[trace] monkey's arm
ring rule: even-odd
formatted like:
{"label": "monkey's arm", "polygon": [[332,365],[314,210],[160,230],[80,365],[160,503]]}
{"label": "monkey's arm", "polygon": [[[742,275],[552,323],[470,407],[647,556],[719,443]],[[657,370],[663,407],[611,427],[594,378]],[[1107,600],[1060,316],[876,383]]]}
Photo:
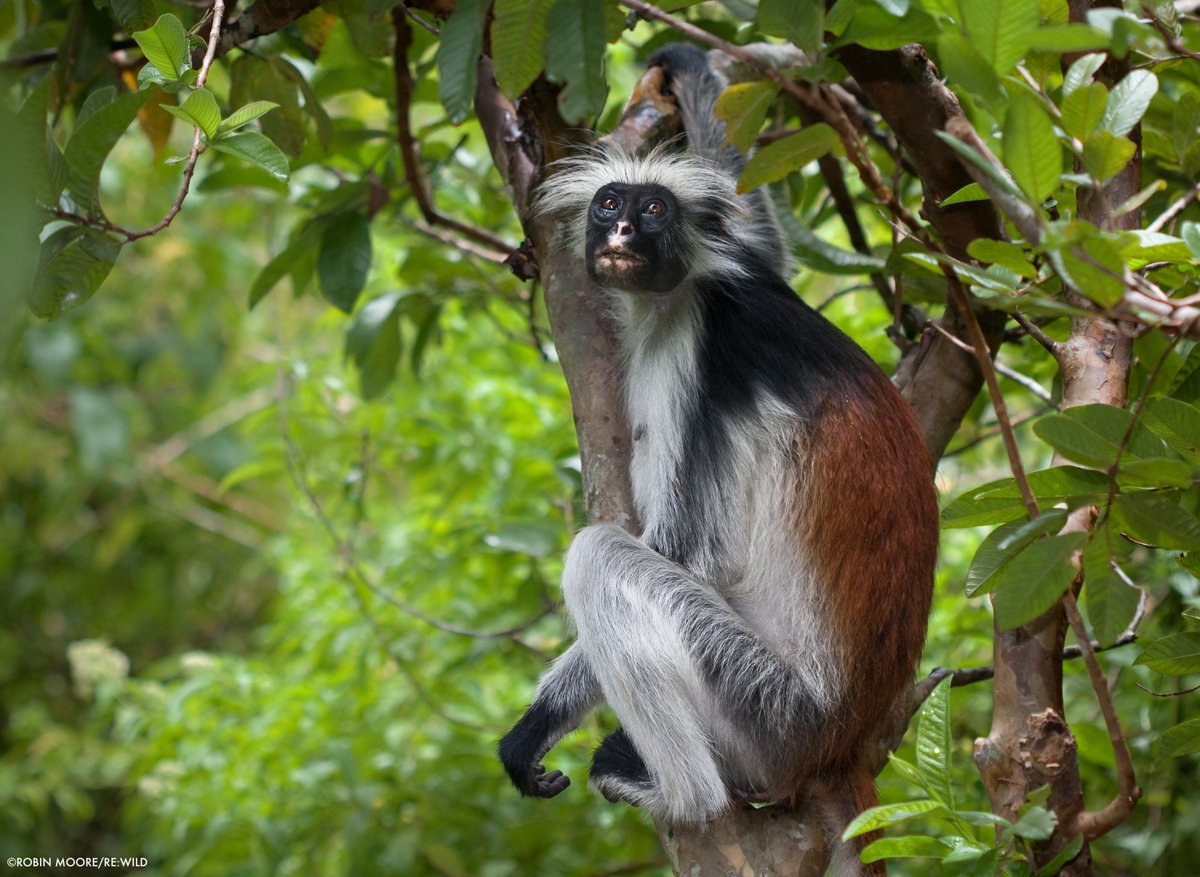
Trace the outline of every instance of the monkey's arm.
{"label": "monkey's arm", "polygon": [[570,785],[570,779],[558,771],[546,772],[541,760],[558,740],[575,728],[603,699],[602,691],[581,649],[576,642],[559,658],[541,680],[533,703],[509,733],[499,743],[499,757],[513,783],[524,797],[553,798]]}

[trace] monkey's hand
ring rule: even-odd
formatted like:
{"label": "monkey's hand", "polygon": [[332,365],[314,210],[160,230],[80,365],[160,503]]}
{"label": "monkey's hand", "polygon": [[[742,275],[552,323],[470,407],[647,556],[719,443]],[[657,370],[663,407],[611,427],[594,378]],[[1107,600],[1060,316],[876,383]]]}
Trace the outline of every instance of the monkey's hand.
{"label": "monkey's hand", "polygon": [[547,771],[540,761],[549,749],[542,734],[537,733],[536,723],[527,714],[499,743],[499,757],[513,784],[524,797],[551,798],[556,796],[570,785],[570,779],[560,771]]}

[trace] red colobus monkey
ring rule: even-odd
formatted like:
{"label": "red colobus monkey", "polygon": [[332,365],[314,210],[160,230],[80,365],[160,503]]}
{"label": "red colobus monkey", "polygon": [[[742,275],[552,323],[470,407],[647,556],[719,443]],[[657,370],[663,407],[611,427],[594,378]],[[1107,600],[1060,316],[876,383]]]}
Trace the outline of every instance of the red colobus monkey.
{"label": "red colobus monkey", "polygon": [[923,440],[908,405],[862,349],[800,300],[782,279],[784,246],[764,196],[739,197],[734,189],[741,162],[710,111],[722,87],[699,50],[680,44],[655,56],[679,107],[693,156],[657,150],[645,158],[612,151],[571,160],[542,186],[537,209],[563,218],[594,282],[614,298],[627,360],[626,407],[634,439],[631,477],[642,533],[636,537],[609,523],[588,526],[575,537],[561,584],[578,639],[542,678],[533,704],[500,744],[500,757],[515,786],[526,796],[553,798],[570,782],[539,764],[552,746],[603,700],[622,723],[596,750],[589,782],[608,799],[628,801],[671,825],[713,820],[738,800],[794,800],[809,783],[852,786],[860,808],[874,801],[873,779],[860,762],[860,744],[907,689],[922,647],[930,602],[938,533],[937,507]]}

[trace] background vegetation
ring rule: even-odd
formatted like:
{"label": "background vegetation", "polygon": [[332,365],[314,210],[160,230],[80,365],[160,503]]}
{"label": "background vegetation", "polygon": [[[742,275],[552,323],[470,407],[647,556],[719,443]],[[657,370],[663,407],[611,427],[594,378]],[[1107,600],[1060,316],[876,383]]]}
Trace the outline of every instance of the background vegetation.
{"label": "background vegetation", "polygon": [[[217,60],[202,91],[192,91],[208,31],[207,3],[25,1],[0,5],[4,143],[0,156],[3,382],[0,386],[0,615],[0,853],[9,856],[146,855],[150,875],[335,874],[543,875],[669,873],[651,826],[630,808],[606,806],[582,788],[590,747],[613,719],[599,714],[560,748],[557,762],[578,784],[555,802],[520,802],[493,757],[494,744],[529,698],[537,673],[570,635],[554,605],[564,546],[586,517],[571,410],[538,289],[497,264],[495,241],[516,247],[524,235],[484,138],[457,81],[486,4],[470,4],[450,22],[387,2],[345,0],[315,9]],[[1023,309],[1053,341],[1067,339],[1069,315],[1121,304],[1123,270],[1146,268],[1179,301],[1197,293],[1200,78],[1194,23],[1170,4],[1094,18],[1086,31],[1065,31],[1065,4],[1043,2],[1012,61],[963,49],[972,3],[841,3],[826,23],[836,41],[880,50],[919,40],[948,70],[967,111],[1016,179],[1014,198],[1047,210],[1052,239],[974,255],[1003,267],[968,281],[977,295],[1004,310]],[[1112,526],[1121,573],[1147,594],[1138,642],[1101,656],[1145,797],[1130,818],[1092,849],[1101,874],[1190,874],[1200,853],[1196,696],[1159,697],[1187,690],[1196,665],[1189,637],[1162,662],[1135,663],[1149,642],[1188,631],[1197,607],[1197,435],[1089,420],[1047,421],[1063,400],[1057,362],[1018,329],[999,353],[1004,393],[1026,468],[1046,469],[1055,450],[1084,465],[1138,464],[1119,488],[1167,502]],[[902,256],[915,251],[852,172],[847,177],[871,251],[857,254],[812,156],[774,176],[783,212],[820,239],[798,238],[796,288],[893,372],[906,346],[888,341],[893,315],[863,273],[876,270],[916,309],[946,299],[945,279]],[[963,586],[980,541],[1020,505],[1015,493],[985,497],[977,486],[1011,475],[992,405],[981,394],[965,417],[937,472],[944,500],[966,495],[948,521],[923,671],[991,665],[994,612],[984,588],[968,598]],[[581,3],[575,24],[549,17],[593,70],[546,56],[553,79],[568,86],[563,115],[611,129],[651,50],[676,35],[606,4]],[[1154,239],[1068,225],[1079,191],[1113,178],[1133,156],[1127,135],[1143,117],[1144,210],[1151,220],[1186,199]],[[1069,127],[1060,53],[1107,51],[1158,77],[1129,125],[1102,115],[1129,107],[1095,91],[1078,130]],[[1200,402],[1200,356],[1186,332],[1143,331],[1133,344],[1130,397]],[[1082,662],[1067,661],[1063,692],[1090,808],[1114,792],[1112,746]],[[950,780],[959,810],[990,810],[970,752],[988,727],[993,697],[986,679],[949,696]],[[822,31],[788,34],[734,2],[698,4],[681,15],[738,44],[770,34],[821,46]],[[484,239],[434,223],[413,194],[397,133],[397,106],[407,111],[435,207]],[[1139,595],[1123,585],[1084,607],[1102,645],[1117,641],[1133,617]],[[120,230],[154,227],[175,200],[196,124],[205,144],[184,209],[167,231],[131,243]],[[935,814],[914,832],[991,848],[993,828]],[[881,133],[870,152],[914,212],[921,189]],[[880,776],[885,802],[926,797],[930,779],[897,765]],[[407,107],[397,101],[396,30],[407,15],[414,89]],[[212,93],[218,121],[259,100],[277,104],[240,127],[217,129],[194,94]],[[1099,264],[1091,303],[1068,303],[1060,280]],[[1046,94],[1062,112],[1014,123],[1001,106],[1033,101]],[[1043,504],[1105,500],[1104,491],[1045,487]],[[191,47],[173,55],[162,12],[194,30]],[[771,92],[752,134],[793,119]],[[502,69],[502,87],[521,92],[542,70]],[[975,857],[945,873],[992,873],[998,860]],[[932,858],[894,865],[899,873],[932,873]],[[844,77],[827,56],[806,77]],[[910,735],[899,756],[922,766]],[[818,137],[805,148],[828,152],[835,140]]]}

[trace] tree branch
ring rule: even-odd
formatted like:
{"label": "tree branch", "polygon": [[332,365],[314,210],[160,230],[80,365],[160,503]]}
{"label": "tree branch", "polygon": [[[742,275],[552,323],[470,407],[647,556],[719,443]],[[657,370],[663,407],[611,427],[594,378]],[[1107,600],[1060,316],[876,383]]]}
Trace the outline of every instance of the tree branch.
{"label": "tree branch", "polygon": [[421,170],[418,144],[412,133],[409,115],[414,85],[408,65],[407,53],[412,41],[411,28],[404,9],[398,6],[392,9],[392,21],[396,36],[393,57],[396,97],[397,141],[403,160],[406,181],[424,219],[431,226],[440,226],[485,246],[510,258],[517,254],[516,249],[493,235],[440,214],[434,207],[427,182]]}

